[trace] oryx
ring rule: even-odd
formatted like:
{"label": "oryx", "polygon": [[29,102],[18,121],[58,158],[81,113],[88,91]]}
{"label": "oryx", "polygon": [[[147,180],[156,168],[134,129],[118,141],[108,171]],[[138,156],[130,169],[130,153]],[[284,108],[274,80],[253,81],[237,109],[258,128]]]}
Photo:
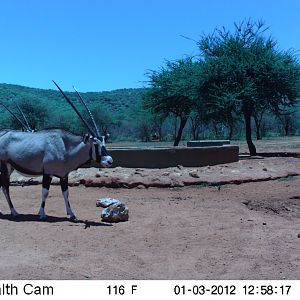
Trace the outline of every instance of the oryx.
{"label": "oryx", "polygon": [[46,219],[45,208],[45,203],[48,195],[51,182],[53,176],[60,178],[61,188],[65,202],[67,214],[71,220],[75,220],[76,218],[71,208],[68,196],[68,173],[91,161],[96,161],[103,167],[109,167],[114,160],[109,156],[105,147],[105,136],[100,136],[99,131],[93,118],[90,111],[89,112],[95,131],[89,125],[84,119],[71,101],[55,82],[54,82],[65,98],[75,111],[87,127],[89,133],[83,136],[79,136],[60,129],[55,129],[43,130],[35,133],[29,132],[11,131],[7,131],[0,135],[0,164],[2,189],[10,208],[12,216],[16,216],[17,212],[12,203],[9,192],[9,181],[11,172],[14,169],[25,175],[43,175],[41,204],[39,212],[40,219]]}

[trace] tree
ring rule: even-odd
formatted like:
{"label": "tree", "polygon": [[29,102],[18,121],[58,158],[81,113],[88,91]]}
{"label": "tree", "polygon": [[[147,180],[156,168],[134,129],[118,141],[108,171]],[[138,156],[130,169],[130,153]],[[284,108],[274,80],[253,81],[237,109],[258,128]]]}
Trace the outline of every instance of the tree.
{"label": "tree", "polygon": [[137,133],[137,136],[141,142],[148,142],[151,140],[151,136],[153,127],[153,116],[147,111],[146,111],[141,107],[137,108],[134,113],[135,120],[134,125],[135,125],[135,129]]}
{"label": "tree", "polygon": [[232,33],[224,28],[215,30],[213,34],[202,36],[198,44],[200,50],[204,61],[203,72],[203,81],[200,91],[201,96],[206,98],[212,110],[219,110],[223,111],[227,108],[231,109],[238,114],[243,116],[245,123],[247,144],[251,155],[256,155],[256,149],[252,141],[251,130],[251,119],[258,110],[262,107],[276,112],[280,111],[282,107],[295,105],[297,93],[296,85],[300,75],[298,62],[295,54],[291,51],[279,51],[273,38],[264,36],[264,33],[267,29],[262,21],[254,22],[250,21],[235,24],[235,31]]}
{"label": "tree", "polygon": [[295,113],[296,112],[295,110],[287,109],[285,111],[277,112],[275,114],[277,121],[278,119],[281,125],[282,125],[282,129],[284,136],[287,136],[291,134],[294,129],[295,121],[296,118]]}
{"label": "tree", "polygon": [[264,103],[264,104],[258,107],[254,108],[253,113],[253,117],[255,124],[256,134],[256,138],[257,140],[261,140],[262,138],[262,127],[264,116],[267,111],[267,103]]}
{"label": "tree", "polygon": [[57,109],[54,114],[53,112],[47,123],[46,128],[60,128],[73,133],[76,134],[81,134],[79,135],[86,133],[86,128],[82,122],[79,118],[74,112],[69,109]]}
{"label": "tree", "polygon": [[190,56],[173,62],[169,61],[166,62],[166,66],[161,68],[159,71],[149,71],[150,87],[147,92],[144,99],[144,104],[145,108],[150,110],[153,114],[160,114],[166,116],[173,116],[174,118],[179,120],[179,125],[176,131],[174,142],[174,146],[178,146],[182,136],[183,130],[186,124],[190,114],[194,106],[197,95],[195,88],[197,81],[197,69],[196,64]]}
{"label": "tree", "polygon": [[194,111],[192,111],[189,121],[190,125],[190,129],[193,141],[194,140],[198,140],[199,138],[200,133],[203,122],[200,114]]}
{"label": "tree", "polygon": [[[114,121],[114,118],[111,112],[101,106],[101,103],[96,103],[96,105],[92,105],[91,107],[91,111],[95,121],[98,127],[101,132],[101,134],[110,133],[111,130],[113,126],[115,126],[117,122]],[[86,116],[86,119],[88,119],[88,116]]]}
{"label": "tree", "polygon": [[[45,125],[49,117],[49,110],[45,102],[35,98],[36,97],[28,98],[24,97],[22,100],[18,101],[18,103],[20,107],[27,119],[31,128],[33,129],[40,130],[45,128]],[[11,120],[11,126],[13,129],[17,125],[18,130],[19,128],[19,124],[16,124],[14,117],[10,116]]]}

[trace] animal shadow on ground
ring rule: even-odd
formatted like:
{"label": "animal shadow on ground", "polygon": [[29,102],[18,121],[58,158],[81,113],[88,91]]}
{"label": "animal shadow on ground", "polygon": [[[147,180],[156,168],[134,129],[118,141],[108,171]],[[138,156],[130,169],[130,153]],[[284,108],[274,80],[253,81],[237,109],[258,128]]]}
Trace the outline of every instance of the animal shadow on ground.
{"label": "animal shadow on ground", "polygon": [[13,217],[9,214],[4,214],[0,213],[0,220],[6,220],[14,222],[35,222],[52,223],[69,222],[75,225],[76,224],[84,224],[86,229],[90,227],[99,226],[112,226],[112,224],[107,224],[102,222],[98,222],[86,220],[82,220],[78,219],[74,221],[66,217],[59,217],[51,216],[47,215],[47,218],[44,220],[40,220],[39,215],[31,214],[19,214],[18,216],[14,217]]}

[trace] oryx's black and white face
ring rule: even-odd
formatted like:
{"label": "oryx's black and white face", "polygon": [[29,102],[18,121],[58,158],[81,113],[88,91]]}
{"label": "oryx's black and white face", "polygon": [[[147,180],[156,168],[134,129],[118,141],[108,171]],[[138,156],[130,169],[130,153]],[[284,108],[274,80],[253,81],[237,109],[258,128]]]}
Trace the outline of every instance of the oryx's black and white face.
{"label": "oryx's black and white face", "polygon": [[112,165],[113,161],[112,157],[110,156],[109,155],[106,149],[105,145],[106,139],[107,141],[107,136],[105,135],[106,136],[101,136],[98,138],[93,137],[92,139],[93,147],[93,153],[95,153],[95,157],[94,155],[93,158],[96,162],[100,163],[102,167],[108,167]]}

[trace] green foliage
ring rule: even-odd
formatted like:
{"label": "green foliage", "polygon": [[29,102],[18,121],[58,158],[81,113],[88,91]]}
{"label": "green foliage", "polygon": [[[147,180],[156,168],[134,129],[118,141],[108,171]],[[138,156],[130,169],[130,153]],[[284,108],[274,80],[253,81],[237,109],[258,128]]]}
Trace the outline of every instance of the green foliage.
{"label": "green foliage", "polygon": [[299,66],[296,56],[290,51],[281,51],[277,50],[275,41],[270,37],[264,37],[265,27],[262,22],[256,22],[249,21],[235,24],[235,30],[232,34],[224,28],[213,33],[202,37],[198,44],[203,57],[202,74],[203,82],[200,88],[200,95],[207,100],[208,111],[215,112],[221,118],[232,118],[232,114],[243,115],[246,123],[246,136],[251,154],[255,155],[256,151],[251,139],[251,117],[264,110],[280,111],[283,107],[295,104],[297,93],[297,84],[300,75]]}
{"label": "green foliage", "polygon": [[161,68],[159,71],[152,71],[148,74],[150,81],[150,87],[145,98],[145,107],[156,113],[162,113],[166,115],[173,114],[179,117],[188,117],[194,105],[195,100],[197,96],[194,87],[196,83],[197,69],[192,58],[188,57],[173,62],[169,61],[166,61],[166,66]]}
{"label": "green foliage", "polygon": [[277,181],[282,182],[287,182],[292,181],[296,179],[296,177],[292,175],[288,175],[290,176],[283,177],[278,179]]}
{"label": "green foliage", "polygon": [[38,130],[45,128],[45,125],[49,117],[49,111],[47,107],[44,102],[34,98],[31,99],[27,98],[23,98],[22,100],[18,102],[18,103],[20,107],[27,119],[30,126],[30,128]]}
{"label": "green foliage", "polygon": [[173,62],[169,61],[166,61],[166,65],[158,71],[152,71],[148,74],[150,81],[150,89],[148,89],[144,99],[144,104],[145,108],[150,110],[152,113],[167,116],[172,115],[176,118],[180,118],[180,124],[175,138],[174,145],[177,146],[181,138],[183,129],[195,105],[195,102],[198,96],[195,87],[197,86],[198,76],[198,71],[199,69],[191,57],[187,57]]}
{"label": "green foliage", "polygon": [[259,106],[264,106],[266,103],[270,108],[278,110],[280,105],[285,105],[287,101],[291,104],[295,101],[297,93],[296,88],[296,84],[299,79],[299,66],[295,55],[291,52],[281,52],[276,49],[276,42],[271,38],[265,38],[263,34],[265,30],[263,22],[254,23],[250,21],[235,26],[235,32],[231,33],[223,28],[222,30],[217,30],[211,35],[202,37],[199,43],[199,47],[204,58],[204,85],[201,91],[204,97],[208,96],[213,103],[221,108],[231,105],[236,109],[240,111],[252,110]]}

